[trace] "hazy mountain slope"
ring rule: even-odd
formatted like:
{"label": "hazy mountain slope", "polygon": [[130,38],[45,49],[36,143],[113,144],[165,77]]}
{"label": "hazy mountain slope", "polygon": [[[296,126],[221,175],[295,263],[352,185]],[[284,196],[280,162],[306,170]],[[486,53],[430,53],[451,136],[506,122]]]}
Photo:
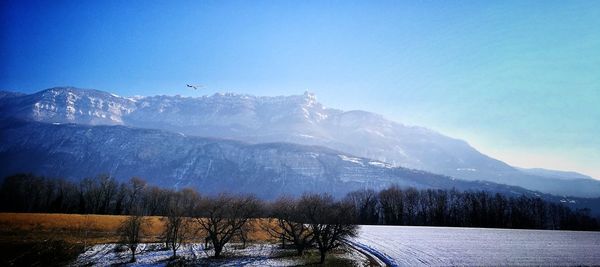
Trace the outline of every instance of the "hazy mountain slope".
{"label": "hazy mountain slope", "polygon": [[517,168],[521,171],[529,174],[541,176],[548,177],[563,179],[593,179],[592,177],[575,172],[569,171],[563,171],[551,170],[540,168]]}
{"label": "hazy mountain slope", "polygon": [[86,126],[71,124],[51,124],[10,120],[0,122],[0,177],[20,172],[30,172],[41,175],[77,179],[108,173],[122,180],[135,176],[140,176],[155,184],[167,187],[194,187],[203,192],[239,191],[255,193],[262,197],[269,198],[284,193],[299,194],[305,191],[328,192],[339,196],[351,190],[366,188],[380,189],[391,184],[421,188],[449,188],[483,190],[508,194],[535,194],[524,189],[485,182],[469,182],[429,173],[401,168],[393,168],[385,163],[351,156],[327,148],[283,143],[251,144],[234,141],[186,136],[159,130],[142,129],[119,126]]}
{"label": "hazy mountain slope", "polygon": [[0,116],[7,118],[20,118],[46,122],[69,122],[94,125],[103,124],[112,125],[117,124],[137,127],[161,129],[189,135],[235,139],[253,143],[272,142],[289,142],[301,144],[325,146],[351,154],[386,162],[396,166],[425,170],[464,179],[493,181],[561,195],[600,196],[600,181],[584,178],[580,175],[556,174],[545,172],[520,170],[482,154],[461,140],[451,138],[425,128],[408,126],[388,120],[379,115],[363,111],[343,111],[323,107],[312,94],[282,97],[261,97],[231,94],[216,94],[212,96],[196,97],[163,96],[128,98],[115,96],[101,91],[70,88],[53,88],[30,95],[0,98]]}

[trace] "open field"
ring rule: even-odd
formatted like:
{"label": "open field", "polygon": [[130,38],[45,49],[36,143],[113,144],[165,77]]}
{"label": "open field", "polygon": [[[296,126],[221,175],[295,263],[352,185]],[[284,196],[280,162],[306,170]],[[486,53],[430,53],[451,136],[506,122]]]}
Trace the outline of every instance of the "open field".
{"label": "open field", "polygon": [[550,265],[559,266],[595,266],[600,265],[600,232],[533,230],[435,227],[391,226],[362,226],[359,236],[352,240],[366,250],[373,252],[386,260],[391,266],[506,266],[546,266]]}
{"label": "open field", "polygon": [[[88,244],[97,244],[118,241],[116,231],[125,216],[107,215],[54,214],[18,213],[0,213],[0,238],[3,242],[10,241],[17,241],[32,242],[51,239],[63,240],[69,242],[85,242]],[[149,217],[146,229],[150,239],[153,239],[159,235],[163,225],[159,217]]]}
{"label": "open field", "polygon": [[[127,217],[122,215],[92,215],[70,214],[23,213],[0,213],[0,241],[5,242],[15,241],[18,242],[41,241],[50,239],[63,240],[69,242],[92,244],[113,243],[118,241],[118,237],[116,231],[120,223]],[[150,242],[156,242],[164,226],[160,216],[147,216],[148,223],[144,228],[146,235],[145,241]],[[254,220],[252,230],[249,236],[250,240],[265,241],[270,240],[269,235],[259,227],[258,222]]]}

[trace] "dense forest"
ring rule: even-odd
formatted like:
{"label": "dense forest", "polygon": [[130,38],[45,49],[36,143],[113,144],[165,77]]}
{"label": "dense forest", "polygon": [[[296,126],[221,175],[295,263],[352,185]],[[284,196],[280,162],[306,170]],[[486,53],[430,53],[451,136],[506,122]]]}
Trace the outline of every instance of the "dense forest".
{"label": "dense forest", "polygon": [[[511,228],[589,230],[600,230],[599,219],[591,217],[589,209],[573,210],[559,203],[548,202],[537,197],[521,196],[507,196],[499,194],[491,194],[484,191],[467,191],[427,189],[421,190],[393,186],[380,191],[364,190],[350,192],[340,201],[352,207],[351,223],[367,224],[441,226]],[[156,215],[164,216],[169,214],[169,204],[175,198],[184,216],[195,216],[203,195],[192,189],[171,190],[149,185],[143,179],[134,178],[122,183],[107,175],[83,179],[78,182],[61,179],[41,177],[27,174],[20,174],[4,178],[0,190],[0,212],[30,212],[91,214]],[[277,217],[276,207],[280,200],[269,202],[259,202],[260,211],[252,216],[263,217]],[[299,200],[294,198],[286,198],[286,205],[292,205]]]}

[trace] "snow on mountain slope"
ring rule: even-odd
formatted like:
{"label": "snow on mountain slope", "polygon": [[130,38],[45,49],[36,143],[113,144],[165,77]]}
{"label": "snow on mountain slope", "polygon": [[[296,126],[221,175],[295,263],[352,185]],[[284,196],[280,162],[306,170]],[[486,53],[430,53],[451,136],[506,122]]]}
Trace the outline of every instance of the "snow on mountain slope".
{"label": "snow on mountain slope", "polygon": [[494,181],[560,195],[591,196],[600,196],[600,181],[583,179],[575,174],[571,180],[545,173],[519,170],[479,152],[464,141],[448,137],[434,131],[421,127],[408,126],[388,120],[379,115],[364,111],[344,111],[323,107],[312,93],[292,96],[263,97],[233,94],[218,94],[200,97],[163,96],[141,97],[134,99],[115,96],[101,91],[70,88],[52,88],[35,94],[0,98],[0,117],[28,119],[44,122],[73,123],[96,125],[123,125],[146,128],[160,129],[195,136],[236,139],[251,143],[282,142],[324,146],[350,154],[413,169],[419,169],[463,179]]}
{"label": "snow on mountain slope", "polygon": [[68,87],[66,88],[52,88],[34,94],[0,99],[0,110],[4,116],[10,115],[17,118],[30,119],[47,122],[70,123],[75,123],[95,125],[102,124],[108,125],[123,124],[123,116],[127,115],[135,110],[135,101],[97,90],[72,88]]}

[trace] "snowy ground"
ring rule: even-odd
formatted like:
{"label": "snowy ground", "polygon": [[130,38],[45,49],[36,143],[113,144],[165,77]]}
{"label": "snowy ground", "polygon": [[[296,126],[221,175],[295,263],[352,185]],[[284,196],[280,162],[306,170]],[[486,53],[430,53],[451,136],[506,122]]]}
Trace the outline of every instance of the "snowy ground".
{"label": "snowy ground", "polygon": [[425,265],[444,266],[488,266],[511,265],[544,266],[553,265],[557,266],[578,265],[600,265],[600,232],[551,231],[533,230],[463,228],[437,227],[384,226],[362,226],[358,237],[351,240],[355,245],[380,257],[390,265],[405,266],[421,266]]}
{"label": "snowy ground", "polygon": [[[307,263],[305,259],[293,256],[293,251],[280,249],[277,244],[253,244],[249,245],[244,249],[237,247],[238,245],[226,247],[223,252],[223,259],[217,260],[208,258],[212,255],[212,250],[204,250],[201,244],[189,244],[181,247],[178,251],[178,256],[183,256],[187,262],[195,265],[210,266],[292,266],[303,265]],[[127,263],[131,256],[130,251],[119,252],[115,252],[115,248],[121,245],[113,244],[101,244],[92,247],[78,257],[72,266],[105,266],[117,264]],[[137,261],[133,264],[126,264],[129,266],[163,266],[167,264],[169,258],[173,252],[169,250],[162,250],[163,244],[151,243],[149,244],[140,244],[136,257]],[[368,262],[368,258],[364,255],[354,250],[348,250],[347,252],[337,257],[351,260],[355,266],[365,266]]]}

